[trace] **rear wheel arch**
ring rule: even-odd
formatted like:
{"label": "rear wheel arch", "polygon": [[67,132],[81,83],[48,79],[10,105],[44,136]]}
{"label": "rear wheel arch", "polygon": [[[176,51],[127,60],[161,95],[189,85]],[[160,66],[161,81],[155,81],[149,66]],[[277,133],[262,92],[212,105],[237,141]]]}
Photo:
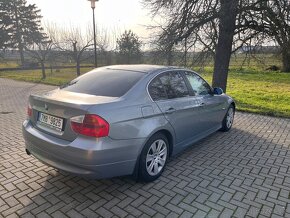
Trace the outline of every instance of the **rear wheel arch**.
{"label": "rear wheel arch", "polygon": [[136,162],[135,167],[133,174],[133,178],[135,178],[138,182],[139,178],[139,175],[140,159],[141,154],[144,147],[147,143],[154,135],[159,134],[159,133],[163,135],[167,138],[169,146],[169,155],[168,157],[169,159],[172,154],[173,150],[174,139],[172,134],[169,130],[163,129],[162,129],[155,132],[151,135],[148,138],[145,142],[141,149]]}
{"label": "rear wheel arch", "polygon": [[153,134],[154,135],[160,133],[166,136],[167,139],[169,144],[169,158],[172,154],[173,150],[173,137],[171,133],[170,132],[170,131],[163,129],[164,130],[160,130]]}
{"label": "rear wheel arch", "polygon": [[172,132],[169,131],[171,130],[165,129],[159,129],[157,130],[150,135],[144,143],[141,149],[140,148],[139,157],[143,149],[146,144],[150,139],[151,138],[155,135],[159,133],[163,134],[167,139],[169,144],[169,155],[170,157],[173,151],[174,139]]}

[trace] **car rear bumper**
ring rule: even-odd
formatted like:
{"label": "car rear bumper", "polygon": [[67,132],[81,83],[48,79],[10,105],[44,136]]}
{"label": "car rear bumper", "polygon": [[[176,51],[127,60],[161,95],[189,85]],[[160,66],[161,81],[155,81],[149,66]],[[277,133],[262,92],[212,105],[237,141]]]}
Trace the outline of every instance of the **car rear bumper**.
{"label": "car rear bumper", "polygon": [[42,132],[34,128],[30,121],[26,120],[23,124],[23,134],[25,141],[27,152],[31,154],[42,162],[52,167],[85,177],[100,179],[133,174],[137,158],[146,139],[114,140],[108,137],[98,139],[84,136],[78,136],[75,140],[71,142],[57,138],[51,135]]}

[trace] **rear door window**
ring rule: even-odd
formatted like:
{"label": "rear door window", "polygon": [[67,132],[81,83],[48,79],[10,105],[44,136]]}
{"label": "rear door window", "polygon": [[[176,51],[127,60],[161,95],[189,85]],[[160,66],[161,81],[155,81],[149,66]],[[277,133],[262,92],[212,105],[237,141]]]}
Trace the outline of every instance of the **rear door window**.
{"label": "rear door window", "polygon": [[162,83],[161,82],[159,77],[155,78],[150,84],[148,88],[149,92],[149,93],[153,101],[163,100],[168,98],[164,87]]}
{"label": "rear door window", "polygon": [[164,74],[160,77],[161,83],[162,83],[164,87],[166,92],[169,99],[178,98],[189,96],[189,92],[187,88],[186,84],[183,78],[180,73],[176,72],[169,72]]}
{"label": "rear door window", "polygon": [[185,81],[180,73],[176,72],[166,72],[168,73],[163,73],[154,79],[149,85],[149,93],[151,97],[154,101],[158,100],[169,99],[179,98],[189,96],[189,92],[187,87]]}
{"label": "rear door window", "polygon": [[99,69],[87,73],[73,80],[67,84],[60,88],[66,91],[88,94],[98,96],[121,97],[138,82],[145,74],[140,72],[121,70],[103,69]]}

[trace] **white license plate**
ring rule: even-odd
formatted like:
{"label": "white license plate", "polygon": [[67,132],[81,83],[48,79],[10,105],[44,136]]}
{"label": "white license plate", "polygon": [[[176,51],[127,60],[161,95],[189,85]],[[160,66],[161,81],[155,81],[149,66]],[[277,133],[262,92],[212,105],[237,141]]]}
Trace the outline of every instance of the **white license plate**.
{"label": "white license plate", "polygon": [[44,125],[57,130],[57,131],[61,131],[63,126],[63,119],[53,116],[43,113],[40,112],[39,115],[38,120],[41,124],[45,124]]}

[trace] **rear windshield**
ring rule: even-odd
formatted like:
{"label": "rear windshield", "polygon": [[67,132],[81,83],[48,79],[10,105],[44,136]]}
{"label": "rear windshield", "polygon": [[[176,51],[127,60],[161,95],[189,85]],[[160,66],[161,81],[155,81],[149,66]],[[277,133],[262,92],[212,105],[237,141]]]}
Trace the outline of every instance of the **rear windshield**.
{"label": "rear windshield", "polygon": [[120,97],[124,95],[130,88],[140,80],[144,73],[131,71],[119,70],[103,69],[99,69],[87,73],[73,80],[67,84],[60,88],[63,90],[93,95],[101,96]]}

